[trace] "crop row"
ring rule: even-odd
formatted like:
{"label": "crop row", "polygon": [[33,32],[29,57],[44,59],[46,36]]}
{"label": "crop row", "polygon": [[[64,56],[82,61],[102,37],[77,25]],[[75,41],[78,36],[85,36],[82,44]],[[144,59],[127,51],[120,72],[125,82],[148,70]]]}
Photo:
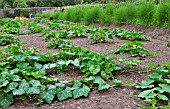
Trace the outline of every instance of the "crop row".
{"label": "crop row", "polygon": [[[112,38],[115,36],[125,39],[134,40],[134,33],[139,40],[147,40],[149,38],[140,33],[132,32],[127,32],[124,30],[117,29],[117,28],[112,31],[106,28],[88,27],[84,25],[68,22],[55,20],[51,21],[46,20],[40,22],[44,23],[49,24],[49,29],[44,29],[36,24],[40,21],[31,22],[23,20],[2,19],[0,21],[3,26],[1,30],[0,39],[3,43],[0,45],[7,45],[4,49],[0,50],[0,93],[0,106],[6,108],[13,103],[15,98],[25,98],[31,95],[37,95],[42,103],[44,102],[51,103],[55,99],[62,101],[69,98],[73,98],[75,99],[83,96],[87,97],[92,88],[96,88],[99,90],[106,90],[113,87],[121,84],[121,81],[114,78],[113,73],[116,72],[121,72],[122,68],[118,65],[112,62],[113,60],[128,65],[139,65],[141,61],[128,59],[120,59],[116,57],[112,57],[108,58],[109,53],[107,54],[94,53],[93,51],[84,49],[76,46],[69,42],[62,39],[61,38],[80,37],[87,37],[91,34],[101,34],[104,41],[106,36]],[[154,106],[156,106],[151,101],[156,100],[156,104],[160,100],[168,101],[167,93],[169,94],[168,88],[170,87],[169,83],[170,63],[167,62],[162,66],[153,70],[154,73],[150,75],[147,79],[142,81],[136,88],[141,88],[145,90],[139,94],[139,97],[145,98],[148,101]],[[48,41],[47,46],[54,49],[54,48],[58,47],[61,49],[55,53],[37,54],[35,48],[28,48],[23,45],[18,39],[16,39],[11,35],[9,35],[7,30],[10,28],[16,28],[20,30],[21,25],[28,25],[28,32],[24,33],[30,34],[38,32],[43,32],[44,39]],[[50,72],[48,72],[48,69],[55,69],[56,73],[67,73],[63,70],[69,66],[74,69],[81,69],[83,80],[60,81],[57,77],[51,76]],[[150,56],[150,51],[141,47],[143,43],[135,41],[133,42],[128,42],[121,46],[116,52],[121,54],[125,52],[130,52],[132,56],[146,56],[148,53]],[[51,32],[51,29],[56,29],[58,32]],[[112,81],[112,84],[108,84],[107,81]],[[62,34],[65,33],[65,37]],[[80,28],[75,28],[78,26]],[[17,32],[14,34],[18,34]],[[92,40],[93,43],[93,37]]]}

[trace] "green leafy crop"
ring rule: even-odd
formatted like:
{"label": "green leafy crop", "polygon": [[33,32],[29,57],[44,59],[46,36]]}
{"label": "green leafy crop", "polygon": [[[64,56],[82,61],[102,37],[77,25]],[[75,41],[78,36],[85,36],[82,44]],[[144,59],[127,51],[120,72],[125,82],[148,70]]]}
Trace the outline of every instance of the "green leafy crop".
{"label": "green leafy crop", "polygon": [[[168,97],[170,93],[170,62],[167,62],[165,63],[161,66],[151,71],[154,73],[151,74],[144,80],[135,87],[138,88],[139,88],[143,90],[138,96],[138,97],[143,98],[147,101],[151,103],[155,106],[158,101],[164,101],[168,102],[169,101],[169,97]],[[153,102],[154,101],[156,102]]]}
{"label": "green leafy crop", "polygon": [[170,40],[166,41],[168,42],[167,45],[169,48],[170,46]]}
{"label": "green leafy crop", "polygon": [[20,40],[13,37],[12,35],[8,34],[0,34],[0,45],[3,46],[11,44],[16,44],[20,45],[21,43],[21,41]]}
{"label": "green leafy crop", "polygon": [[145,57],[147,55],[151,55],[151,51],[148,50],[142,47],[140,47],[144,44],[141,42],[136,41],[134,42],[125,42],[123,45],[119,46],[119,48],[114,52],[117,54],[124,54],[126,52],[130,52],[131,56],[138,56]]}
{"label": "green leafy crop", "polygon": [[113,36],[116,36],[122,39],[126,39],[134,41],[148,41],[150,38],[142,34],[144,33],[140,32],[126,32],[125,29],[123,29],[115,28],[112,32]]}

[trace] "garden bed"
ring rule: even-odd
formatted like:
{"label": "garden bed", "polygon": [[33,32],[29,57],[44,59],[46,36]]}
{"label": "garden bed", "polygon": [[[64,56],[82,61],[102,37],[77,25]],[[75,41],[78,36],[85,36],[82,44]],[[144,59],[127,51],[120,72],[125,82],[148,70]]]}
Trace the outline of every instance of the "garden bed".
{"label": "garden bed", "polygon": [[[70,99],[60,102],[55,99],[50,105],[45,103],[41,105],[36,104],[38,98],[36,95],[29,98],[28,96],[25,101],[19,100],[14,100],[15,103],[8,108],[11,109],[19,109],[23,108],[30,109],[67,109],[140,109],[140,105],[150,105],[145,102],[142,99],[138,98],[138,94],[142,91],[133,87],[132,84],[138,84],[148,76],[152,72],[144,72],[149,69],[147,68],[147,64],[154,62],[158,64],[158,66],[162,65],[165,62],[170,61],[170,48],[166,46],[167,44],[167,40],[170,39],[170,30],[162,28],[150,27],[149,28],[130,25],[118,25],[112,24],[114,25],[109,26],[109,29],[118,28],[124,28],[128,31],[141,31],[145,35],[150,37],[150,41],[145,41],[143,47],[149,50],[151,50],[156,53],[154,56],[146,56],[145,58],[137,57],[132,58],[144,61],[138,66],[133,66],[133,69],[137,69],[137,72],[120,72],[122,73],[117,72],[113,72],[114,78],[121,80],[123,84],[127,84],[128,85],[115,87],[108,90],[101,91],[97,91],[95,88],[91,90],[87,98],[82,97],[75,100],[74,99]],[[70,40],[74,45],[79,46],[86,49],[89,49],[97,53],[105,54],[112,50],[116,51],[118,47],[128,40],[123,40],[119,38],[115,37],[114,40],[107,38],[105,42],[103,43],[91,44],[91,40],[87,38],[81,38],[67,38],[64,40]],[[41,50],[36,53],[41,55],[42,53],[51,52],[55,53],[59,49],[50,49],[45,46],[47,42],[43,40],[42,33],[35,33],[37,34],[15,35],[14,37],[19,39],[29,47],[35,47]],[[66,74],[55,74],[53,71],[50,75],[55,76],[61,80],[75,80],[82,79],[82,73],[80,69],[74,69],[68,68],[70,69],[65,69]],[[115,56],[119,58],[126,58],[128,55],[130,58],[130,54],[126,53],[122,55],[118,54],[110,53],[109,57]],[[122,63],[121,67],[130,71],[131,67],[124,66]],[[104,26],[101,24],[96,24],[100,27]],[[24,30],[25,27],[21,27],[21,30]],[[0,46],[0,50],[4,47]],[[43,28],[43,24],[39,24],[42,26]]]}

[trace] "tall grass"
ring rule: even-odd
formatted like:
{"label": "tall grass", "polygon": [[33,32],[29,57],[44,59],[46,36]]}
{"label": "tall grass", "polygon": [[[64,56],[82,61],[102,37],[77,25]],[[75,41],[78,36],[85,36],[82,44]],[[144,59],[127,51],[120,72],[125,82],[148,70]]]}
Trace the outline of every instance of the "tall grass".
{"label": "tall grass", "polygon": [[148,26],[153,25],[155,18],[155,11],[156,13],[155,9],[156,11],[155,6],[157,6],[152,3],[154,2],[144,2],[138,6],[138,12],[137,10],[138,16],[139,21],[140,19],[141,25],[143,25]]}
{"label": "tall grass", "polygon": [[127,2],[123,2],[114,4],[115,3],[110,3],[108,4],[104,7],[100,5],[93,5],[95,6],[89,5],[85,5],[81,6],[81,5],[73,7],[67,8],[64,12],[58,11],[54,13],[44,13],[37,16],[48,18],[51,16],[56,19],[60,19],[65,20],[76,22],[85,22],[92,23],[96,22],[111,23],[130,24],[134,24],[148,26],[157,26],[170,27],[170,5],[169,1],[160,3],[161,2],[155,2],[155,0],[128,0]]}
{"label": "tall grass", "polygon": [[167,2],[165,2],[159,5],[158,7],[157,16],[156,15],[157,19],[157,24],[160,26],[166,27],[170,27],[170,4],[168,0]]}

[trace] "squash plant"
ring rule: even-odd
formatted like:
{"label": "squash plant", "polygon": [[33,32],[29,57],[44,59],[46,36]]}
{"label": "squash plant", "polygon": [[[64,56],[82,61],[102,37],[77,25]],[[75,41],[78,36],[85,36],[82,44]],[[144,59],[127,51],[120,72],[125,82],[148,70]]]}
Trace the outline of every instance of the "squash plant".
{"label": "squash plant", "polygon": [[43,31],[44,29],[40,26],[35,23],[29,23],[28,26],[28,31],[31,33],[39,33]]}
{"label": "squash plant", "polygon": [[[38,95],[42,100],[48,103],[52,103],[52,102],[56,96],[60,102],[68,98],[72,98],[76,99],[82,96],[87,97],[90,90],[90,86],[96,87],[100,90],[104,90],[110,88],[110,86],[104,81],[114,77],[110,72],[116,70],[117,66],[111,62],[111,59],[107,59],[104,55],[96,54],[91,51],[83,49],[79,47],[73,47],[62,50],[57,54],[48,53],[44,54],[35,54],[32,48],[28,49],[24,49],[16,45],[8,46],[4,49],[0,51],[0,60],[1,58],[0,69],[1,74],[0,77],[0,106],[6,108],[14,102],[14,99],[24,96]],[[66,67],[70,64],[83,69],[88,69],[88,71],[83,70],[84,80],[61,81],[56,78],[45,76],[49,74],[47,74],[46,69],[55,68],[57,72],[62,67]],[[93,61],[99,62],[97,64],[93,65]],[[92,56],[93,60],[91,60],[89,56]],[[87,72],[91,72],[91,74],[86,74]],[[66,84],[70,82],[71,86]],[[56,56],[58,58],[56,61]],[[106,71],[107,67],[109,69]],[[101,59],[98,58],[101,57]]]}
{"label": "squash plant", "polygon": [[6,24],[12,20],[11,18],[2,18],[4,19],[0,19],[0,25],[2,26]]}
{"label": "squash plant", "polygon": [[0,45],[3,46],[11,44],[16,44],[21,45],[21,41],[18,39],[13,37],[15,36],[8,34],[0,34]]}
{"label": "squash plant", "polygon": [[170,89],[170,62],[165,62],[163,65],[157,68],[152,70],[153,73],[151,74],[144,80],[135,87],[138,88],[139,88],[143,90],[138,96],[138,97],[143,98],[148,102],[152,103],[152,107],[155,107],[158,102],[163,101],[167,102],[169,101]]}
{"label": "squash plant", "polygon": [[20,23],[14,20],[9,20],[9,22],[3,25],[3,29],[1,30],[3,33],[12,34],[21,34],[20,25]]}
{"label": "squash plant", "polygon": [[62,39],[58,38],[51,38],[49,42],[48,42],[46,46],[49,48],[54,49],[55,49],[61,46],[66,45],[72,45],[70,41],[66,41]]}
{"label": "squash plant", "polygon": [[147,55],[151,55],[152,53],[152,52],[142,47],[140,47],[144,44],[142,42],[136,41],[134,42],[125,42],[123,45],[119,46],[119,47],[115,52],[115,54],[124,54],[126,52],[130,52],[131,56],[138,56],[145,57]]}
{"label": "squash plant", "polygon": [[142,34],[144,33],[140,32],[126,32],[125,29],[123,29],[115,28],[112,32],[113,36],[116,36],[122,39],[125,39],[135,41],[146,41],[150,40],[150,38]]}

